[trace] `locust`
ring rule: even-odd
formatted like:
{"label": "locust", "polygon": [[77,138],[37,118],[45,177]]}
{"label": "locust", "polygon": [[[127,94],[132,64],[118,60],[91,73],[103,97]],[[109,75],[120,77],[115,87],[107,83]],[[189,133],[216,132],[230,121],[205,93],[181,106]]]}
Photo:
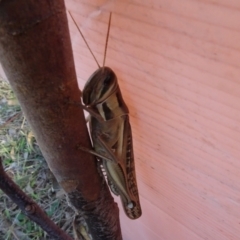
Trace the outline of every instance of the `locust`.
{"label": "locust", "polygon": [[110,13],[104,55],[103,66],[100,67],[81,31],[70,12],[69,11],[71,17],[79,31],[96,62],[99,68],[90,76],[84,87],[82,94],[82,102],[81,107],[89,113],[89,118],[88,118],[91,140],[92,138],[93,149],[89,149],[82,146],[78,146],[79,149],[95,155],[102,166],[102,169],[106,174],[108,184],[113,194],[120,196],[124,211],[130,219],[138,219],[142,214],[138,191],[135,168],[134,159],[132,135],[131,126],[129,120],[129,110],[122,96],[119,86],[117,77],[113,70],[109,67],[104,66],[105,64],[108,40],[111,22],[112,13]]}

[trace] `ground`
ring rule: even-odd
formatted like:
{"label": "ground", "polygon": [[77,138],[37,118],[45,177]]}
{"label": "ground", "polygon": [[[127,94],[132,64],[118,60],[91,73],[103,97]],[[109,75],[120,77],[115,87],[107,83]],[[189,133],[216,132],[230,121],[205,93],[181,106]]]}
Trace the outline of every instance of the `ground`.
{"label": "ground", "polygon": [[[59,191],[55,191],[53,188],[52,174],[48,168],[32,132],[23,114],[16,98],[7,81],[0,81],[0,156],[2,157],[5,170],[10,177],[20,186],[22,190],[34,199],[47,213],[52,220],[65,231],[71,232],[73,212],[68,206],[64,195]],[[48,239],[45,233],[34,223],[24,216],[15,204],[0,190],[0,240],[11,240],[15,239],[20,240],[41,240]]]}

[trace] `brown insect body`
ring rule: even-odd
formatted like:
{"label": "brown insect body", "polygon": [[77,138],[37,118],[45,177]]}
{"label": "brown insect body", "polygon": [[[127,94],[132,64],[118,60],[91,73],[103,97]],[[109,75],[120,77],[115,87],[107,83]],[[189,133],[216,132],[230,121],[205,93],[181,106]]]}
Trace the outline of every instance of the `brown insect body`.
{"label": "brown insect body", "polygon": [[[109,67],[103,67],[94,72],[85,85],[83,92],[83,102],[90,112],[90,116],[89,126],[95,152],[106,158],[99,157],[103,161],[103,166],[106,171],[109,185],[113,193],[120,196],[125,212],[130,219],[135,219],[141,216],[141,210],[138,193],[135,172],[132,142],[131,127],[129,122],[128,109],[122,97],[115,73]],[[100,117],[95,117],[91,115],[93,112],[98,115]]]}

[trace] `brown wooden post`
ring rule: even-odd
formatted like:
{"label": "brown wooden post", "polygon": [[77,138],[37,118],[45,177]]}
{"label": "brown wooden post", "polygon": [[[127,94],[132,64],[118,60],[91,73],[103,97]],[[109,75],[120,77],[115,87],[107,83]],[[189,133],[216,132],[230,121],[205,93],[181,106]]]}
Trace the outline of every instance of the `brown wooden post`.
{"label": "brown wooden post", "polygon": [[24,113],[34,132],[38,143],[51,170],[66,193],[71,203],[77,211],[82,212],[87,216],[86,220],[91,233],[94,239],[122,239],[119,220],[119,211],[105,183],[97,171],[96,162],[93,156],[77,149],[78,144],[91,148],[90,141],[82,109],[70,102],[80,102],[80,92],[77,83],[65,6],[63,0],[44,0],[40,1],[28,0],[1,0],[0,5],[0,60],[10,83],[19,100]]}

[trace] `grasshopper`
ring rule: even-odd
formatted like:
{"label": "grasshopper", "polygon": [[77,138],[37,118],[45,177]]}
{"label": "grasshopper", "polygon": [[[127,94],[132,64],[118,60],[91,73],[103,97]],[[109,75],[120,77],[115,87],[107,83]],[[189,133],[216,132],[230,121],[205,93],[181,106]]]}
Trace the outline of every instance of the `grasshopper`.
{"label": "grasshopper", "polygon": [[103,68],[99,65],[91,50],[71,14],[72,19],[78,29],[99,67],[89,78],[84,87],[82,94],[82,98],[83,104],[80,106],[89,113],[89,128],[94,150],[91,150],[79,145],[79,149],[91,153],[97,157],[103,169],[106,173],[108,184],[111,190],[115,195],[120,196],[124,211],[130,219],[136,219],[140,217],[142,213],[140,203],[138,192],[135,170],[133,150],[132,135],[131,127],[129,121],[129,110],[123,99],[118,83],[117,76],[111,68],[104,66],[105,62],[111,19],[111,12],[110,14],[105,49],[103,64]]}

